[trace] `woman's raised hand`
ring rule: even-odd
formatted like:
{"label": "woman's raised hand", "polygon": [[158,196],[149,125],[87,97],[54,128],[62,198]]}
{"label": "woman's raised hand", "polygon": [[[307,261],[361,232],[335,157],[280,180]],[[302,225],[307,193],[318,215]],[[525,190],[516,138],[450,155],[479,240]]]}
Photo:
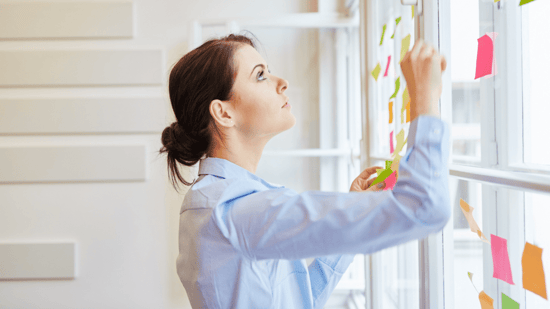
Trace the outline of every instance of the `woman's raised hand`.
{"label": "woman's raised hand", "polygon": [[354,191],[357,192],[366,192],[381,191],[385,188],[385,184],[386,183],[382,182],[370,188],[369,187],[376,177],[369,179],[370,175],[376,174],[376,169],[383,169],[379,166],[374,166],[366,169],[354,180],[350,188],[350,192]]}
{"label": "woman's raised hand", "polygon": [[410,109],[411,122],[417,117],[424,114],[439,117],[439,108],[438,103],[442,90],[442,72],[445,71],[447,63],[445,57],[440,55],[432,46],[425,43],[422,39],[418,39],[412,49],[406,53],[400,65],[407,84],[411,100],[411,111]]}

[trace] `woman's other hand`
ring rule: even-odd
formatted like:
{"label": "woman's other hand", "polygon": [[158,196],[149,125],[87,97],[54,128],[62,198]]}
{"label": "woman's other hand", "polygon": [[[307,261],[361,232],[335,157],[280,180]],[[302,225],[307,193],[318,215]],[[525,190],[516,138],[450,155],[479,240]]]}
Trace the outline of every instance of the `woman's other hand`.
{"label": "woman's other hand", "polygon": [[366,192],[381,191],[385,188],[385,184],[386,183],[382,182],[370,188],[369,187],[376,177],[369,178],[372,174],[376,175],[376,170],[384,168],[379,166],[374,166],[366,169],[354,180],[350,188],[350,192],[354,191],[355,192]]}
{"label": "woman's other hand", "polygon": [[414,48],[406,53],[400,65],[407,84],[411,100],[411,122],[421,114],[439,117],[439,106],[438,102],[442,92],[442,72],[445,71],[447,63],[445,57],[440,55],[431,45],[427,44],[421,39],[415,41]]}

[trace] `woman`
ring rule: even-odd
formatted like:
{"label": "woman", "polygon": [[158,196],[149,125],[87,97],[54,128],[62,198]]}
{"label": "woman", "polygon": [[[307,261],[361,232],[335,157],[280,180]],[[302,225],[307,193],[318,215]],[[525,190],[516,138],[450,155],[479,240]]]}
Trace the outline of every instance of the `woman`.
{"label": "woman", "polygon": [[[232,34],[224,38],[211,40],[182,57],[171,71],[169,82],[170,99],[177,121],[163,131],[161,152],[167,152],[169,172],[190,188],[184,198],[180,214],[178,273],[193,308],[322,308],[356,254],[368,254],[440,231],[450,218],[450,203],[447,184],[449,137],[448,125],[439,119],[438,100],[441,94],[441,75],[446,66],[445,59],[419,39],[400,64],[411,94],[411,121],[407,151],[400,161],[399,178],[393,190],[384,191],[380,188],[368,188],[377,167],[366,168],[353,183],[349,193],[312,191],[300,193],[286,187],[273,185],[254,174],[266,143],[274,136],[293,127],[296,121],[285,93],[289,82],[272,74],[249,38]],[[182,179],[176,167],[176,161],[189,167],[200,161],[198,177],[192,184]],[[317,257],[308,267],[305,258]]]}

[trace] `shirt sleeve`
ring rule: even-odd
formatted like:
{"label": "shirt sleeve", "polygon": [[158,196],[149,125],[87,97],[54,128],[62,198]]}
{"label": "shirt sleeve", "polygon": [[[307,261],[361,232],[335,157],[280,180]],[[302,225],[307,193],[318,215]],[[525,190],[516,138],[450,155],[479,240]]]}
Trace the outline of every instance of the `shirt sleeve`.
{"label": "shirt sleeve", "polygon": [[[392,190],[373,192],[340,192],[306,191],[300,194],[288,187],[262,191],[251,190],[238,196],[222,198],[214,209],[214,219],[221,232],[236,250],[252,260],[271,259],[296,259],[341,254],[368,254],[416,239],[423,239],[431,233],[440,231],[447,223],[451,215],[448,180],[449,134],[448,124],[438,118],[429,116],[419,116],[411,123],[406,154],[400,159],[399,178]],[[238,187],[254,186],[252,179],[249,184],[234,182]]]}

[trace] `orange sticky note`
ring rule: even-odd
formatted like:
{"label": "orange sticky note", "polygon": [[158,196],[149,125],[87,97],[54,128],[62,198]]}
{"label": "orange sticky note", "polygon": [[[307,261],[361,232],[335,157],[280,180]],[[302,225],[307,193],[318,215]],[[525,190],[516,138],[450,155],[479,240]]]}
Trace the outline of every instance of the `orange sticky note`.
{"label": "orange sticky note", "polygon": [[471,231],[475,233],[480,237],[483,242],[489,243],[489,242],[485,236],[481,231],[479,227],[473,217],[473,212],[474,208],[472,207],[461,198],[460,201],[460,205],[461,209],[464,214],[465,217],[469,224]]}
{"label": "orange sticky note", "polygon": [[393,153],[394,152],[393,137],[393,131],[391,131],[390,134],[390,153]]}
{"label": "orange sticky note", "polygon": [[393,103],[391,100],[389,103],[389,123],[391,124],[393,121]]}
{"label": "orange sticky note", "polygon": [[493,299],[489,296],[483,291],[481,291],[479,295],[479,299],[481,304],[481,308],[484,309],[494,309],[493,303]]}
{"label": "orange sticky note", "polygon": [[542,248],[540,248],[527,242],[525,244],[524,251],[522,257],[523,279],[523,288],[532,292],[548,300],[546,291],[545,278],[542,261]]}
{"label": "orange sticky note", "polygon": [[387,66],[386,67],[385,74],[383,75],[384,77],[388,76],[388,70],[390,66],[391,60],[391,55],[389,55],[388,58]]}
{"label": "orange sticky note", "polygon": [[386,185],[384,189],[384,191],[387,190],[392,190],[396,182],[396,173],[395,171],[389,176],[388,177],[385,181]]}
{"label": "orange sticky note", "polygon": [[491,247],[493,262],[493,277],[504,281],[510,284],[514,285],[512,277],[511,269],[507,247],[507,240],[498,236],[491,234]]}

